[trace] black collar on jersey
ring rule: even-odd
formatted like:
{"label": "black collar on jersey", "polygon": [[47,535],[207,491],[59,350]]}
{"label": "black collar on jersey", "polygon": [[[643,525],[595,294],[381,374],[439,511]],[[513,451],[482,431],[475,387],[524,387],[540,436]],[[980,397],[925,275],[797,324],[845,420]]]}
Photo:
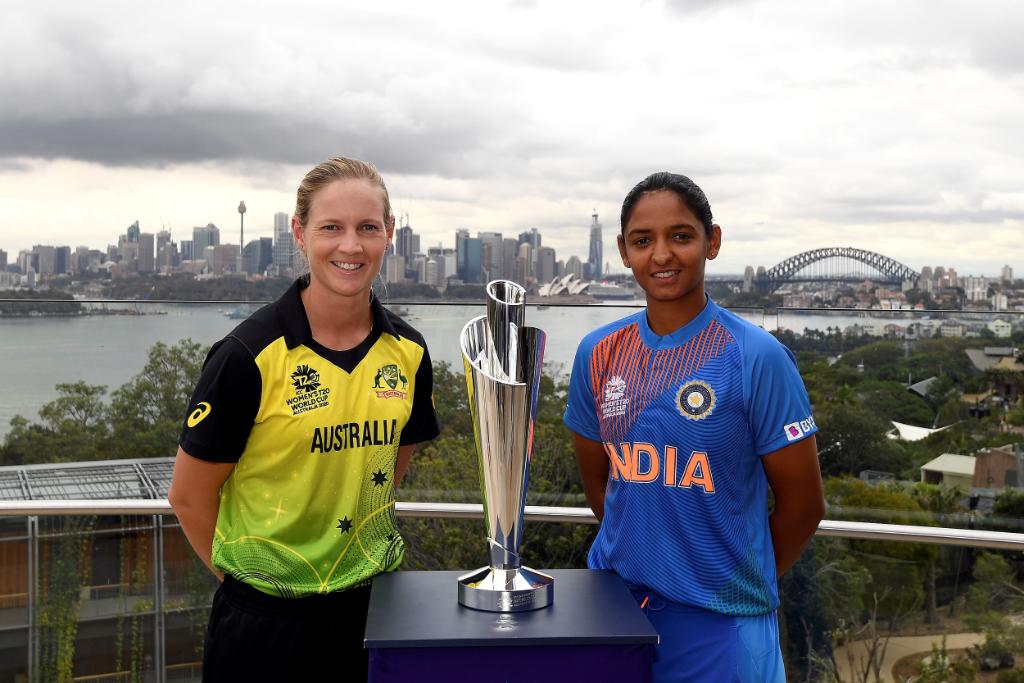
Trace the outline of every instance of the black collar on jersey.
{"label": "black collar on jersey", "polygon": [[287,346],[291,349],[301,344],[306,346],[344,370],[351,373],[384,332],[399,339],[399,335],[394,328],[387,313],[376,297],[371,294],[370,306],[373,322],[370,334],[354,348],[343,351],[339,351],[327,348],[314,339],[300,294],[308,284],[306,277],[298,278],[278,302],[278,318]]}

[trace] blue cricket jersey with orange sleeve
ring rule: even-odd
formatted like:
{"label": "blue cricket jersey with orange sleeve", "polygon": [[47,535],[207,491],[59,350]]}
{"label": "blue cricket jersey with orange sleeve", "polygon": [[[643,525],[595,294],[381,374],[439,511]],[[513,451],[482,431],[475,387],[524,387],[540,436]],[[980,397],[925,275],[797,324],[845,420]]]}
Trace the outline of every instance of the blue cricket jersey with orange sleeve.
{"label": "blue cricket jersey with orange sleeve", "polygon": [[778,607],[774,554],[768,522],[768,483],[760,458],[818,431],[792,354],[769,334],[708,300],[703,312],[683,327],[664,337],[652,332],[644,310],[589,333],[580,344],[573,367],[564,423],[577,434],[603,444],[610,464],[603,522],[587,559],[591,569],[612,569],[633,586],[646,587],[672,601],[728,615],[746,616],[767,614]]}

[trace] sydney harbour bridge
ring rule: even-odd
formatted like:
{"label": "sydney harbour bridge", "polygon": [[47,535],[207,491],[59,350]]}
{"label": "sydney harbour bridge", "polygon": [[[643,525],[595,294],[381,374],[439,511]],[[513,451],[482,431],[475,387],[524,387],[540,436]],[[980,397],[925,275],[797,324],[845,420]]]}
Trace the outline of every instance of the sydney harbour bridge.
{"label": "sydney harbour bridge", "polygon": [[899,288],[906,284],[915,285],[920,277],[920,273],[889,257],[873,252],[851,247],[827,247],[807,251],[794,255],[767,269],[748,267],[743,280],[709,278],[716,282],[744,285],[745,289],[770,294],[787,284],[825,282],[839,282],[860,283],[867,281]]}

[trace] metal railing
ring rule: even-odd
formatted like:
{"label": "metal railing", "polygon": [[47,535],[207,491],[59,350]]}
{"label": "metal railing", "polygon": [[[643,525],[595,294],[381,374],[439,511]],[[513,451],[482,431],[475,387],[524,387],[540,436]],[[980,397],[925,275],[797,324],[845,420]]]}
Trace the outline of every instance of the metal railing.
{"label": "metal railing", "polygon": [[[819,525],[816,534],[820,536],[983,548],[1009,550],[1024,550],[1024,533],[914,525],[832,520],[823,520]],[[124,499],[109,500],[0,501],[0,517],[87,515],[174,515],[173,511],[166,499]],[[483,517],[483,504],[398,501],[395,506],[398,517],[427,517],[451,519],[475,519]],[[596,524],[597,520],[590,508],[526,505],[524,513],[525,520],[558,523],[581,523]]]}

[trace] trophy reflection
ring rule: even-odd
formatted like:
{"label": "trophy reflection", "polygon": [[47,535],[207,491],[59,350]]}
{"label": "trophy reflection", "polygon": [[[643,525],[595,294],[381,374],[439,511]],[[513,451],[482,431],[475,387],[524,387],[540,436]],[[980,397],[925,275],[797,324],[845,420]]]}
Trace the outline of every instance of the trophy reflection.
{"label": "trophy reflection", "polygon": [[545,332],[524,325],[526,291],[514,282],[498,280],[487,283],[487,315],[472,319],[462,330],[460,339],[480,470],[486,529],[489,548],[489,565],[458,577],[459,604],[478,610],[501,612],[527,611],[549,606],[553,599],[553,578],[522,565],[519,551],[545,338]]}

